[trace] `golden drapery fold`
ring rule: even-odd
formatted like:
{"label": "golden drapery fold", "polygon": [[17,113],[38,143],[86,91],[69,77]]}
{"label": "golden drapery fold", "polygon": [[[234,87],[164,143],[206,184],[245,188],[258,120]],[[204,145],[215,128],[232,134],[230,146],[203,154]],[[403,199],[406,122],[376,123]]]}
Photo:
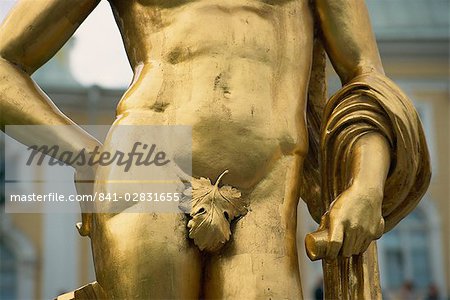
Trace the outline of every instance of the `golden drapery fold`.
{"label": "golden drapery fold", "polygon": [[[427,189],[431,177],[430,160],[423,130],[415,108],[405,94],[389,79],[381,74],[369,73],[355,77],[326,102],[325,67],[325,55],[319,39],[315,43],[312,73],[308,97],[308,110],[307,114],[309,138],[309,152],[305,160],[303,177],[301,181],[301,195],[314,219],[319,223],[322,217],[327,211],[332,201],[349,186],[351,178],[348,168],[353,146],[358,138],[367,133],[378,132],[386,137],[391,147],[391,167],[386,181],[382,209],[382,214],[385,221],[385,232],[389,231],[403,218],[414,209]],[[374,241],[365,253],[348,259],[341,257],[334,261],[328,262],[323,261],[325,292],[326,299],[381,299],[381,291],[379,282],[376,244]]]}
{"label": "golden drapery fold", "polygon": [[342,166],[347,166],[353,145],[359,137],[367,133],[376,131],[384,135],[391,145],[391,166],[385,186],[382,213],[385,223],[385,232],[390,230],[403,218],[414,209],[427,189],[431,176],[429,155],[422,126],[414,106],[404,93],[388,78],[379,74],[369,73],[356,77],[335,94],[328,102],[324,110],[321,139],[320,143],[321,147],[322,199],[322,212],[326,211],[330,203],[346,188],[351,176]]}

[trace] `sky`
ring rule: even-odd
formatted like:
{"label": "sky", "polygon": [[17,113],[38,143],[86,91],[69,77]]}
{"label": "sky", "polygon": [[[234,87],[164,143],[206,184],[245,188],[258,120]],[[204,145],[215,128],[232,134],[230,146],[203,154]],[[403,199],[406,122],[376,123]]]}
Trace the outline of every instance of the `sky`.
{"label": "sky", "polygon": [[[87,18],[74,34],[75,40],[71,56],[71,71],[75,78],[82,84],[87,86],[92,85],[97,85],[110,88],[123,88],[128,86],[131,81],[132,73],[129,65],[118,29],[114,21],[110,6],[107,1],[101,1],[94,11]],[[17,0],[0,0],[0,22],[3,20]]]}

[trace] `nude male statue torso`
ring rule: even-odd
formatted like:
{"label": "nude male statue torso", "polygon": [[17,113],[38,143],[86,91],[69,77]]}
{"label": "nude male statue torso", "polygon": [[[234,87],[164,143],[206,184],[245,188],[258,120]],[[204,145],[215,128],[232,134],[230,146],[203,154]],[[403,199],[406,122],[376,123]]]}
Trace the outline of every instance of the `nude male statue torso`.
{"label": "nude male statue torso", "polygon": [[[242,190],[243,197],[249,204],[249,213],[234,224],[232,239],[216,254],[202,254],[187,236],[186,217],[182,214],[124,214],[94,216],[94,224],[91,235],[97,279],[102,287],[117,298],[195,298],[200,294],[208,298],[246,299],[250,298],[297,299],[301,297],[301,292],[296,249],[296,210],[299,197],[297,189],[303,155],[307,152],[307,134],[305,120],[305,101],[312,55],[313,24],[308,1],[154,1],[111,1],[115,18],[124,38],[125,48],[134,72],[133,82],[119,103],[115,125],[191,125],[193,134],[192,163],[193,177],[217,178],[227,168],[229,172],[222,182]],[[116,175],[113,168],[98,169],[97,179],[102,181]],[[104,148],[116,148],[113,128],[106,141]],[[101,191],[117,192],[113,186]]]}
{"label": "nude male statue torso", "polygon": [[[312,16],[307,1],[231,1],[183,1],[171,6],[164,1],[112,1],[112,7],[120,30],[125,37],[124,42],[134,73],[133,83],[118,105],[116,124],[136,124],[135,117],[145,114],[149,124],[184,124],[193,126],[194,142],[194,175],[216,178],[224,169],[231,168],[227,179],[230,184],[248,187],[254,186],[266,172],[260,169],[279,155],[304,154],[307,150],[304,113],[312,50]],[[211,131],[216,131],[217,136],[241,136],[242,140],[237,140],[234,149],[230,149],[226,140],[215,139],[213,143],[203,137],[213,138]]]}

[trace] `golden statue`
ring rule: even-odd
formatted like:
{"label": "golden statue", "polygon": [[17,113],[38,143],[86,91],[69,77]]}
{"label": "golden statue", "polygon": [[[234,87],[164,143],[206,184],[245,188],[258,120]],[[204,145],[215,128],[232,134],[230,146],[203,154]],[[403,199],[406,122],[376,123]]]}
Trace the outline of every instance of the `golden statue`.
{"label": "golden statue", "polygon": [[[192,157],[193,179],[199,185],[209,181],[216,196],[221,187],[244,204],[229,217],[231,238],[226,229],[212,228],[210,232],[194,230],[196,214],[187,217],[184,213],[160,214],[83,214],[79,232],[91,239],[97,281],[61,298],[156,299],[302,299],[296,240],[297,205],[300,197],[307,203],[311,215],[320,225],[318,231],[306,236],[306,246],[311,259],[323,259],[326,299],[381,299],[375,240],[392,228],[415,207],[427,188],[431,173],[427,148],[421,124],[412,104],[393,82],[385,77],[364,0],[242,0],[109,0],[134,73],[133,81],[117,107],[117,117],[103,147],[113,149],[118,146],[114,127],[120,125],[192,125]],[[74,125],[33,82],[30,75],[52,57],[96,6],[100,0],[20,0],[0,28],[0,73],[1,125]],[[26,145],[57,139],[69,151],[95,148],[99,143],[80,128],[54,136],[24,135],[12,136]],[[330,100],[326,101],[325,82],[325,51],[344,85]],[[106,167],[93,168],[75,168],[79,179],[95,172],[97,182],[107,180],[114,171]],[[193,200],[197,186],[193,183]]]}

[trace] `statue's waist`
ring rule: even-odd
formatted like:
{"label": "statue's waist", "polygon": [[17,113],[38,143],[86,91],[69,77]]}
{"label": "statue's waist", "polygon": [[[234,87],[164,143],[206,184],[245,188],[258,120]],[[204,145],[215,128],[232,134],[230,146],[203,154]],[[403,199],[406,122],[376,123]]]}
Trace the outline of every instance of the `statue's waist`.
{"label": "statue's waist", "polygon": [[[192,159],[192,171],[194,176],[215,178],[225,170],[230,170],[227,179],[236,186],[249,186],[256,183],[279,158],[286,155],[301,155],[302,151],[306,145],[301,142],[307,140],[299,134],[298,127],[287,128],[286,123],[275,117],[263,119],[252,120],[251,116],[244,118],[231,118],[221,108],[214,113],[183,113],[179,111],[177,114],[167,112],[168,116],[164,116],[165,113],[157,113],[153,111],[132,111],[124,115],[116,121],[115,125],[135,125],[137,131],[141,130],[138,125],[186,125],[191,128],[193,137],[189,137],[185,147],[179,147],[175,154],[178,160],[184,162]],[[113,128],[110,132],[104,147],[111,152],[119,150],[125,152],[123,148],[126,143],[123,137],[130,137],[135,135],[128,128],[126,136],[119,128]],[[117,167],[117,172],[121,173],[121,168]],[[141,143],[147,143],[144,137]],[[133,176],[128,173],[124,176]]]}

